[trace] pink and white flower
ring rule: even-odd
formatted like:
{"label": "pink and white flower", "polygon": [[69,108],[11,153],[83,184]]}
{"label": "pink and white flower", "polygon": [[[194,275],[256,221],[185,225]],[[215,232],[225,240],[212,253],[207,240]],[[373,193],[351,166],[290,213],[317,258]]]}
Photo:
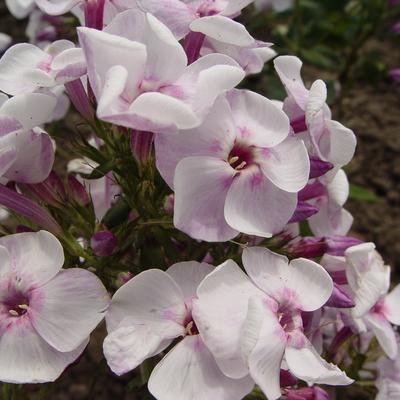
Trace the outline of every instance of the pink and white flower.
{"label": "pink and white flower", "polygon": [[169,346],[176,338],[182,338],[157,365],[151,374],[148,385],[150,393],[158,400],[198,400],[202,399],[237,400],[241,399],[252,390],[254,383],[248,376],[237,379],[231,379],[224,375],[218,367],[212,354],[203,341],[202,335],[197,330],[197,323],[192,314],[192,304],[195,298],[198,285],[214,268],[210,265],[193,261],[174,264],[166,272],[154,269],[142,272],[120,288],[113,297],[106,319],[109,334],[104,343],[104,352],[109,365],[116,374],[121,375],[135,368],[145,360],[158,354]]}
{"label": "pink and white flower", "polygon": [[65,40],[60,40],[53,43],[43,50],[31,44],[25,43],[17,44],[8,49],[0,60],[0,90],[11,95],[32,92],[39,88],[53,88],[58,85],[73,81],[77,79],[86,73],[86,65],[82,50],[76,47],[72,42]]}
{"label": "pink and white flower", "polygon": [[302,63],[297,57],[291,56],[279,56],[274,61],[275,68],[287,92],[288,96],[284,102],[284,110],[290,118],[291,124],[295,133],[300,135],[306,142],[310,155],[331,163],[336,167],[340,167],[347,164],[353,157],[356,145],[356,139],[353,132],[338,122],[331,119],[331,111],[326,103],[327,93],[327,89],[325,83],[320,80],[315,81],[309,90],[305,87],[300,74]]}
{"label": "pink and white flower", "polygon": [[197,290],[198,299],[194,300],[193,313],[198,328],[206,344],[214,355],[222,371],[228,376],[239,378],[249,373],[270,400],[280,398],[281,394],[279,374],[283,358],[292,374],[310,384],[319,383],[334,385],[346,385],[352,382],[338,367],[323,360],[304,334],[303,322],[301,312],[317,310],[323,306],[331,295],[333,287],[332,279],[320,265],[312,261],[300,258],[289,262],[287,258],[260,247],[245,248],[243,255],[243,264],[251,280],[241,271],[237,264],[230,260],[220,266],[205,278]]}
{"label": "pink and white flower", "polygon": [[58,240],[51,234],[45,231],[34,233],[24,233],[6,236],[0,239],[0,372],[0,381],[14,383],[35,383],[55,381],[68,365],[77,359],[87,345],[89,336],[92,331],[103,318],[108,302],[108,294],[101,282],[95,275],[85,270],[77,268],[62,270],[64,259],[63,250]]}
{"label": "pink and white flower", "polygon": [[307,183],[309,172],[309,161],[306,149],[302,141],[294,137],[289,137],[289,122],[285,114],[275,106],[273,102],[253,92],[241,90],[233,90],[224,97],[219,98],[201,126],[197,128],[183,131],[175,135],[157,135],[155,142],[158,169],[163,177],[175,192],[174,225],[194,238],[210,241],[225,241],[233,238],[240,232],[265,237],[269,237],[283,229],[293,214],[297,204],[297,192]]}
{"label": "pink and white flower", "polygon": [[48,134],[38,127],[49,119],[56,106],[56,100],[53,96],[37,93],[16,96],[10,99],[6,96],[0,93],[0,177],[10,180],[23,183],[37,183],[42,181],[47,178],[52,168],[54,161],[54,146]]}

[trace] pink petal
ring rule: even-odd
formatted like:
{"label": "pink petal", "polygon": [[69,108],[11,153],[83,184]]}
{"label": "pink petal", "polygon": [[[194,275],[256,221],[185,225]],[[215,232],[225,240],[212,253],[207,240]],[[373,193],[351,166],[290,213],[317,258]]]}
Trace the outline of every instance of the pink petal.
{"label": "pink petal", "polygon": [[242,330],[242,347],[249,367],[250,375],[268,398],[274,400],[281,397],[280,382],[280,371],[283,357],[286,345],[286,339],[285,334],[275,314],[269,310],[261,297],[252,297],[249,301],[247,317]]}
{"label": "pink petal", "polygon": [[300,349],[288,346],[285,352],[285,358],[291,372],[297,377],[305,381],[310,385],[317,383],[337,386],[348,385],[354,381],[346,376],[345,372],[341,371],[337,366],[322,359],[310,342],[307,340],[306,345]]}
{"label": "pink petal", "polygon": [[225,241],[231,239],[237,235],[237,231],[231,228],[226,222],[224,216],[224,210],[225,200],[234,175],[234,171],[227,162],[217,159],[218,158],[196,156],[186,158],[180,161],[176,168],[174,180],[175,195],[174,224],[176,227],[194,238],[209,241]]}
{"label": "pink petal", "polygon": [[191,299],[196,297],[197,289],[199,285],[208,274],[214,270],[213,266],[206,263],[201,263],[194,261],[190,261],[186,262],[181,262],[174,264],[168,268],[166,272],[171,276],[181,289],[185,299]]}
{"label": "pink petal", "polygon": [[162,400],[208,400],[212,399],[225,400],[240,400],[251,391],[254,385],[253,381],[247,377],[234,380],[227,377],[219,370],[211,353],[204,344],[199,336],[187,336],[171,350],[155,368],[150,377],[148,384],[149,391],[156,398]]}
{"label": "pink petal", "polygon": [[264,237],[269,237],[283,229],[295,211],[297,203],[297,198],[296,194],[283,191],[278,188],[257,170],[243,171],[238,177],[236,177],[229,190],[227,195],[224,212],[226,221],[232,228],[244,233]]}
{"label": "pink petal", "polygon": [[109,332],[114,331],[124,319],[128,317],[136,324],[148,325],[154,333],[165,339],[171,339],[182,335],[184,331],[183,325],[186,317],[186,308],[182,291],[172,278],[165,272],[160,270],[152,269],[143,272],[133,278],[119,289],[114,295],[110,306],[106,316],[107,328]]}
{"label": "pink petal", "polygon": [[261,169],[265,176],[279,188],[288,192],[296,193],[304,187],[308,182],[310,170],[310,163],[307,150],[303,142],[294,137],[292,137],[283,141],[268,152],[265,157],[259,156],[261,160]]}
{"label": "pink petal", "polygon": [[51,233],[44,231],[23,233],[5,236],[0,239],[0,245],[5,247],[11,255],[13,272],[26,284],[31,286],[41,286],[50,280],[59,272],[63,265],[64,261],[63,249],[59,241]]}
{"label": "pink petal", "polygon": [[30,305],[30,312],[32,316],[32,325],[45,341],[58,350],[64,352],[72,351],[85,341],[91,333],[104,317],[109,301],[108,293],[99,279],[89,271],[77,268],[62,271],[39,289],[41,294],[40,301]]}
{"label": "pink petal", "polygon": [[227,159],[234,142],[236,135],[236,130],[229,105],[224,97],[220,97],[216,101],[212,109],[202,124],[196,128],[169,135],[159,134],[155,136],[155,148],[156,152],[157,166],[161,174],[171,188],[173,188],[173,181],[175,170],[177,165],[183,158],[191,156],[209,156],[223,159]]}
{"label": "pink petal", "polygon": [[229,260],[222,264],[206,277],[197,290],[198,299],[194,300],[193,307],[193,315],[201,336],[214,356],[219,367],[224,374],[232,378],[242,378],[248,374],[248,369],[243,359],[241,348],[241,341],[243,336],[242,327],[246,317],[249,297],[263,294],[251,282],[234,261]]}
{"label": "pink petal", "polygon": [[282,304],[293,301],[294,305],[304,311],[313,311],[321,307],[328,300],[332,293],[333,287],[333,282],[329,275],[323,267],[313,261],[301,258],[293,260],[289,263],[287,258],[262,247],[250,247],[243,250],[243,263],[246,271],[254,282],[265,292]]}
{"label": "pink petal", "polygon": [[258,94],[247,90],[233,90],[228,93],[227,98],[229,102],[235,122],[243,139],[258,147],[273,147],[280,143],[289,135],[290,129],[289,121],[285,113],[277,108],[273,102]]}

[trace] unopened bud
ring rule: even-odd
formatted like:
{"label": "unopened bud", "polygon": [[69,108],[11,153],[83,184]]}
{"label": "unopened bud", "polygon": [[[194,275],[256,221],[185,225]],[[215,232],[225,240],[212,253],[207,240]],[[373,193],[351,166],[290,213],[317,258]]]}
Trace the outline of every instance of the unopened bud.
{"label": "unopened bud", "polygon": [[310,171],[309,178],[311,179],[320,177],[324,175],[334,167],[332,163],[324,161],[316,157],[310,157]]}
{"label": "unopened bud", "polygon": [[318,387],[314,386],[315,387],[310,387],[293,390],[289,390],[286,396],[287,400],[329,400],[329,396],[327,392],[322,389]]}
{"label": "unopened bud", "polygon": [[307,219],[318,212],[319,210],[317,207],[306,202],[300,201],[298,203],[295,211],[288,223],[293,223],[302,221]]}
{"label": "unopened bud", "polygon": [[97,232],[93,235],[90,242],[93,252],[96,256],[103,257],[111,256],[114,252],[118,244],[117,239],[111,231],[105,230]]}
{"label": "unopened bud", "polygon": [[329,299],[325,305],[326,306],[338,308],[351,308],[355,306],[355,303],[351,296],[346,293],[338,284],[334,282],[333,287],[333,291],[330,298]]}
{"label": "unopened bud", "polygon": [[90,201],[90,199],[85,187],[84,186],[75,176],[69,174],[68,178],[68,182],[69,190],[71,198],[81,205],[83,206],[87,205]]}
{"label": "unopened bud", "polygon": [[326,242],[327,246],[326,253],[335,256],[344,256],[344,253],[348,248],[362,243],[362,241],[356,238],[348,236],[341,236],[338,235],[326,237]]}

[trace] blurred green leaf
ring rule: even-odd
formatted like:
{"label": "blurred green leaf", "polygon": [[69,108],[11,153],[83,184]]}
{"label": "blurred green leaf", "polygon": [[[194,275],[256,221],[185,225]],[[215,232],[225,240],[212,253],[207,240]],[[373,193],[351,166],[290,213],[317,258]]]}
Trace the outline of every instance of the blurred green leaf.
{"label": "blurred green leaf", "polygon": [[362,201],[369,202],[375,202],[379,200],[379,198],[376,194],[369,190],[357,185],[351,184],[350,187],[350,191],[349,198]]}

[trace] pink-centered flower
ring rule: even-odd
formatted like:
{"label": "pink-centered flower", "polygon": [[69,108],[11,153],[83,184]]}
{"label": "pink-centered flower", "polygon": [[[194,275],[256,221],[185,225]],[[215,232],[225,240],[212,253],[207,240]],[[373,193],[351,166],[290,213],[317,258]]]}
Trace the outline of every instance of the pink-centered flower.
{"label": "pink-centered flower", "polygon": [[198,332],[197,323],[192,314],[192,305],[199,283],[214,269],[209,264],[194,262],[180,262],[172,266],[165,272],[154,269],[145,271],[131,279],[115,293],[106,317],[107,327],[109,333],[104,343],[104,352],[109,365],[116,374],[121,375],[135,368],[145,360],[162,352],[177,339],[181,339],[156,366],[151,375],[148,383],[149,391],[157,400],[199,400],[208,399],[231,400],[241,399],[252,390],[254,383],[248,376],[237,379],[231,379],[224,375],[218,367],[212,354],[203,341],[202,335]]}
{"label": "pink-centered flower", "polygon": [[42,130],[39,126],[48,120],[56,106],[56,100],[53,96],[37,93],[16,96],[10,99],[6,96],[0,93],[0,176],[9,180],[24,183],[37,183],[46,179],[50,172],[54,161],[54,149],[52,141],[46,132]]}
{"label": "pink-centered flower", "polygon": [[62,246],[53,235],[45,231],[34,233],[22,233],[0,238],[0,381],[14,383],[35,383],[55,381],[68,365],[77,359],[87,345],[90,333],[103,318],[108,302],[108,294],[101,282],[95,275],[85,270],[76,268],[66,270],[62,269],[64,258]]}
{"label": "pink-centered flower", "polygon": [[347,164],[352,158],[354,154],[356,145],[356,139],[353,132],[338,122],[331,119],[331,112],[326,103],[327,95],[327,89],[325,83],[320,80],[315,81],[309,90],[305,87],[300,74],[302,63],[297,57],[291,56],[279,56],[274,61],[275,68],[281,80],[284,85],[288,95],[284,102],[284,110],[290,118],[291,124],[294,132],[304,138],[311,156],[317,157],[324,161],[330,162],[336,167],[340,167]]}
{"label": "pink-centered flower", "polygon": [[43,50],[37,47],[32,44],[24,43],[17,44],[8,49],[0,60],[0,90],[11,95],[32,92],[39,88],[51,88],[77,79],[86,73],[86,66],[84,57],[81,49],[75,47],[72,42],[65,40],[60,40],[53,43]]}
{"label": "pink-centered flower", "polygon": [[304,334],[302,312],[317,310],[323,306],[331,295],[333,286],[332,280],[324,269],[313,261],[302,259],[293,260],[289,263],[287,258],[260,247],[245,248],[243,255],[243,263],[250,280],[232,260],[227,261],[206,277],[197,290],[197,298],[193,303],[193,313],[199,331],[221,369],[227,376],[238,378],[245,376],[249,373],[270,400],[281,398],[279,374],[283,358],[292,374],[310,384],[317,383],[336,385],[346,385],[352,382],[338,367],[323,360]]}
{"label": "pink-centered flower", "polygon": [[182,131],[175,135],[156,135],[155,144],[158,168],[165,181],[175,190],[174,225],[194,238],[210,241],[223,241],[231,239],[241,232],[264,237],[268,237],[282,230],[292,216],[297,204],[297,192],[307,183],[309,171],[309,161],[304,143],[295,137],[289,137],[289,123],[286,115],[269,100],[253,92],[242,90],[235,90],[228,93],[226,97],[219,98],[201,126],[194,129]]}
{"label": "pink-centered flower", "polygon": [[136,10],[129,10],[116,16],[103,32],[94,29],[78,28],[81,44],[87,60],[89,80],[98,103],[97,114],[100,119],[120,125],[144,131],[176,131],[176,129],[188,129],[200,125],[206,113],[212,106],[218,95],[232,88],[242,80],[245,74],[235,61],[226,56],[214,54],[202,58],[188,66],[187,57],[182,47],[172,34],[169,29],[153,16]]}

